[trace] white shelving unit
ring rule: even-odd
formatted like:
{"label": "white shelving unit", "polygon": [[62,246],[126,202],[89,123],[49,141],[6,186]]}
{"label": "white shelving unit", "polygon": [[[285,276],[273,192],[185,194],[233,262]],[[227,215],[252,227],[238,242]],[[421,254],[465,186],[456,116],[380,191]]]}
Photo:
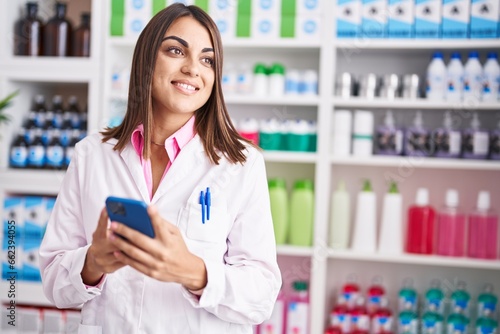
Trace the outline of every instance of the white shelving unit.
{"label": "white shelving unit", "polygon": [[[374,156],[369,158],[337,157],[331,155],[331,138],[333,114],[338,109],[364,109],[382,113],[386,108],[405,118],[414,110],[419,109],[435,124],[437,115],[447,109],[456,110],[477,111],[491,118],[500,108],[500,103],[458,104],[431,102],[426,100],[344,99],[333,96],[336,73],[357,69],[361,73],[378,70],[377,74],[394,73],[423,73],[431,53],[434,49],[464,51],[475,49],[483,53],[491,49],[500,50],[499,40],[428,41],[410,40],[339,40],[332,36],[335,5],[333,1],[323,1],[322,42],[289,40],[263,41],[244,39],[224,43],[226,65],[230,62],[247,63],[280,61],[288,68],[317,69],[319,74],[319,97],[256,98],[252,96],[226,95],[225,99],[232,117],[237,120],[250,115],[257,117],[303,118],[318,121],[317,153],[276,152],[268,151],[264,152],[269,177],[284,176],[289,186],[298,178],[309,178],[315,181],[315,221],[313,247],[277,246],[278,256],[286,286],[294,279],[306,279],[310,281],[311,305],[311,334],[323,333],[333,301],[348,274],[355,273],[362,278],[361,285],[366,288],[373,276],[382,274],[390,296],[394,296],[405,275],[412,275],[420,291],[426,289],[432,277],[450,281],[458,277],[469,282],[470,291],[476,295],[482,283],[491,282],[500,292],[500,260],[490,261],[462,258],[410,255],[390,256],[333,250],[328,247],[328,227],[330,215],[330,195],[340,179],[346,180],[352,203],[360,187],[360,178],[370,177],[379,199],[385,190],[387,177],[398,177],[405,210],[412,202],[417,187],[424,186],[431,190],[431,203],[439,206],[444,200],[444,188],[453,186],[459,190],[461,203],[468,209],[473,205],[478,190],[486,189],[492,193],[493,205],[500,208],[500,188],[494,181],[500,179],[500,163],[492,161],[452,160],[431,158],[389,157]],[[92,56],[88,59],[26,59],[13,57],[10,49],[0,49],[0,94],[4,95],[17,88],[23,89],[21,95],[9,111],[13,118],[12,126],[2,129],[1,153],[7,152],[13,135],[12,129],[18,128],[34,94],[40,90],[50,92],[66,88],[85,91],[88,96],[89,132],[96,131],[106,125],[110,117],[110,101],[126,103],[126,93],[112,91],[111,77],[115,66],[125,67],[130,65],[136,38],[109,37],[110,1],[80,0],[70,3],[92,7]],[[65,172],[12,170],[7,167],[7,154],[0,154],[0,198],[6,194],[26,194],[57,195]],[[38,284],[20,283],[17,288],[20,293],[18,302],[37,305],[48,305]],[[13,2],[0,4],[0,34],[9,35],[21,4]],[[5,284],[1,283],[0,300],[5,301]]]}

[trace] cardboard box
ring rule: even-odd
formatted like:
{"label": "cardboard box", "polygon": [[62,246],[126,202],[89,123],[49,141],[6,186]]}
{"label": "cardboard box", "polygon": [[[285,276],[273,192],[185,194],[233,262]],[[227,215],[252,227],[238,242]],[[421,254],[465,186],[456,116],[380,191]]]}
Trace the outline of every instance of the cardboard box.
{"label": "cardboard box", "polygon": [[441,0],[415,0],[415,38],[428,38],[433,39],[441,37],[442,8],[442,4]]}
{"label": "cardboard box", "polygon": [[461,38],[469,38],[470,8],[470,0],[443,0],[442,18],[442,38],[452,39]]}
{"label": "cardboard box", "polygon": [[498,30],[500,22],[500,0],[472,0],[471,7],[470,30],[470,38],[493,38],[500,37]]}
{"label": "cardboard box", "polygon": [[387,25],[389,16],[388,9],[388,0],[363,0],[362,5],[362,22],[361,33],[363,37],[376,38],[385,38],[387,33]]}
{"label": "cardboard box", "polygon": [[389,12],[388,35],[389,38],[414,38],[414,22],[415,18],[414,7],[414,0],[389,0]]}
{"label": "cardboard box", "polygon": [[336,15],[336,31],[337,37],[342,38],[353,38],[361,36],[361,29],[362,15],[361,11],[362,7],[362,0],[337,0]]}

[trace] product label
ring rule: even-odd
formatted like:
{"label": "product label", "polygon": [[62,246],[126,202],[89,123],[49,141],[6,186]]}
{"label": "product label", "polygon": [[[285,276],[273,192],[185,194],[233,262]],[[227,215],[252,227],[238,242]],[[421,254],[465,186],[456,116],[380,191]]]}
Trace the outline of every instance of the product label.
{"label": "product label", "polygon": [[330,321],[332,326],[336,327],[341,328],[343,334],[344,333],[349,333],[351,330],[351,318],[348,314],[344,313],[332,312]]}
{"label": "product label", "polygon": [[388,33],[389,37],[400,38],[408,38],[413,36],[414,20],[414,0],[389,0],[389,14]]}
{"label": "product label", "polygon": [[11,149],[10,160],[10,165],[14,167],[26,167],[28,159],[28,150],[25,146],[22,146],[18,147],[14,147]]}
{"label": "product label", "polygon": [[444,38],[464,38],[468,37],[468,33],[470,13],[470,0],[443,0],[443,11],[442,34]]}
{"label": "product label", "polygon": [[417,334],[418,332],[418,320],[414,318],[410,319],[401,319],[400,317],[398,327],[398,331],[399,333],[410,334]]}
{"label": "product label", "polygon": [[442,18],[441,13],[442,5],[441,0],[416,0],[415,5],[415,36],[419,38],[436,38],[440,37],[441,31],[441,24]]}
{"label": "product label", "polygon": [[309,306],[307,303],[299,302],[290,302],[288,306],[287,321],[286,327],[287,327],[286,333],[308,333],[308,312]]}
{"label": "product label", "polygon": [[392,316],[380,316],[376,315],[373,317],[372,324],[372,329],[373,333],[388,333],[392,332]]}
{"label": "product label", "polygon": [[363,0],[362,13],[362,32],[363,36],[375,38],[385,37],[387,26],[388,17],[389,17],[387,0]]}
{"label": "product label", "polygon": [[500,75],[496,75],[493,73],[484,73],[483,92],[483,100],[486,101],[496,101],[500,93]]}
{"label": "product label", "polygon": [[45,161],[45,149],[44,147],[40,145],[35,145],[37,146],[30,146],[29,149],[28,161],[31,166],[41,167],[44,165]]}
{"label": "product label", "polygon": [[489,134],[486,132],[476,132],[473,137],[473,153],[479,155],[488,154]]}
{"label": "product label", "polygon": [[62,146],[50,146],[49,148],[48,146],[46,153],[46,157],[47,161],[46,162],[48,166],[55,167],[61,167],[63,162],[64,155],[64,151]]}
{"label": "product label", "polygon": [[447,326],[447,333],[460,334],[466,334],[468,331],[467,325],[464,323],[454,322],[456,323],[451,323],[449,322]]}
{"label": "product label", "polygon": [[493,38],[498,37],[497,32],[497,27],[499,23],[500,17],[500,2],[497,0],[472,0],[471,8],[470,29],[471,38]]}
{"label": "product label", "polygon": [[353,315],[350,317],[351,325],[351,331],[355,331],[357,330],[364,331],[368,332],[370,328],[370,320],[369,316],[365,314],[360,314],[362,315]]}
{"label": "product label", "polygon": [[336,11],[337,19],[337,37],[349,38],[358,37],[360,32],[362,14],[361,13],[361,0],[338,0],[337,5]]}

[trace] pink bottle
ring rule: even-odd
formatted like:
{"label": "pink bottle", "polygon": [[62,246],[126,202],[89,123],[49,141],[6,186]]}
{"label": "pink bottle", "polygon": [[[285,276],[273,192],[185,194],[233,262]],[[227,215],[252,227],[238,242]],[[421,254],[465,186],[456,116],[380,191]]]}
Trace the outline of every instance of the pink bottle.
{"label": "pink bottle", "polygon": [[428,190],[424,188],[419,188],[417,192],[416,203],[408,209],[408,220],[406,244],[406,250],[409,253],[424,254],[433,254],[434,250],[435,226],[435,211],[433,207],[429,205],[429,199]]}
{"label": "pink bottle", "polygon": [[458,192],[453,189],[449,189],[446,194],[445,206],[439,211],[437,218],[437,254],[441,255],[458,257],[465,256],[465,241],[466,222],[464,213],[458,208],[459,200]]}
{"label": "pink bottle", "polygon": [[496,259],[498,255],[498,215],[492,210],[490,210],[490,194],[486,191],[481,191],[478,196],[477,207],[469,216],[468,241],[468,256],[473,258]]}
{"label": "pink bottle", "polygon": [[259,143],[259,124],[257,120],[253,118],[246,118],[242,120],[241,120],[238,127],[239,134],[244,138],[250,140],[253,144],[258,145]]}

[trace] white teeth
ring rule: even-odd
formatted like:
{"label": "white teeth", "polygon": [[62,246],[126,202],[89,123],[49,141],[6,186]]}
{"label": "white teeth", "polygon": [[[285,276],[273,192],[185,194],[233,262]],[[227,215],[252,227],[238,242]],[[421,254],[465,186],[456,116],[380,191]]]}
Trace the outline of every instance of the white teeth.
{"label": "white teeth", "polygon": [[181,83],[176,83],[176,85],[187,90],[190,90],[195,91],[196,89],[195,87],[187,84]]}

